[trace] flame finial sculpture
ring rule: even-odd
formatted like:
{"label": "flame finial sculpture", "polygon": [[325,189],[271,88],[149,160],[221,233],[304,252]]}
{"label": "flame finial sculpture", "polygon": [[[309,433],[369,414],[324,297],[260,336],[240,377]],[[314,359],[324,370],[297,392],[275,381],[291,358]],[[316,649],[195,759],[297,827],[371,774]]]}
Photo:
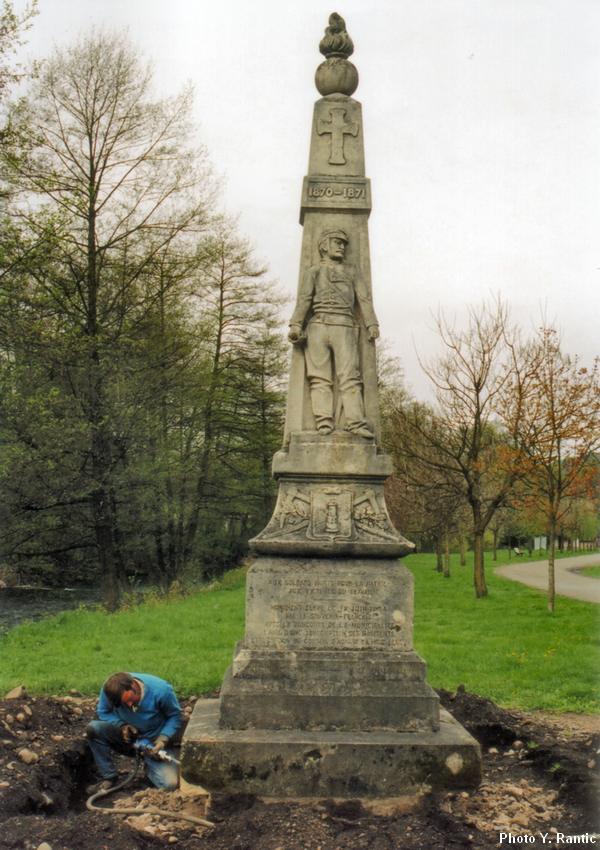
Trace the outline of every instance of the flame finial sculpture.
{"label": "flame finial sculpture", "polygon": [[359,78],[357,68],[347,59],[354,51],[353,41],[347,33],[344,19],[335,12],[330,15],[329,24],[319,45],[319,50],[327,58],[317,69],[315,76],[315,84],[320,94],[324,96],[336,94],[350,96],[357,90]]}

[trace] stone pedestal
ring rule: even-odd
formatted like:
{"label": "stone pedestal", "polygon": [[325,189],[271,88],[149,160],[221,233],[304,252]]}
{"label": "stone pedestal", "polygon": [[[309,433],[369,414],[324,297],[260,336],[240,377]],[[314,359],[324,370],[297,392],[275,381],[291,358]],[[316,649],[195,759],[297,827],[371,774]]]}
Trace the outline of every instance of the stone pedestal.
{"label": "stone pedestal", "polygon": [[238,648],[222,685],[220,717],[221,727],[237,729],[265,726],[271,729],[348,730],[388,729],[398,731],[435,730],[439,728],[438,698],[425,681],[425,664],[412,649],[412,574],[396,560],[277,558],[260,558],[249,571],[247,583],[247,617],[245,638]]}
{"label": "stone pedestal", "polygon": [[259,556],[247,575],[245,639],[236,647],[233,663],[224,677],[220,701],[198,701],[185,736],[182,756],[183,778],[212,790],[244,791],[268,797],[353,796],[394,796],[428,787],[470,787],[480,780],[480,752],[475,740],[439,706],[438,697],[426,682],[426,666],[413,649],[413,578],[398,559]]}

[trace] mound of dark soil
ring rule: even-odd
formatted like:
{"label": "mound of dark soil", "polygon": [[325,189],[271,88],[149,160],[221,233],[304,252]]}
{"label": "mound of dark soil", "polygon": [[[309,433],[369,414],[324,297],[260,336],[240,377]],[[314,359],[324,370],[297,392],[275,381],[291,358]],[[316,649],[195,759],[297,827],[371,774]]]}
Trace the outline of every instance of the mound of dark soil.
{"label": "mound of dark soil", "polygon": [[[246,795],[215,797],[207,815],[217,825],[210,831],[179,820],[164,820],[146,815],[130,817],[86,811],[84,786],[92,779],[92,764],[85,746],[84,727],[93,714],[94,702],[75,695],[50,698],[22,698],[0,701],[0,850],[35,850],[45,841],[55,850],[135,850],[172,846],[186,850],[368,850],[437,850],[462,847],[497,848],[500,830],[517,835],[560,832],[570,836],[596,832],[598,779],[596,765],[600,726],[597,718],[569,716],[568,723],[557,716],[506,711],[484,699],[460,690],[457,694],[440,693],[443,703],[482,743],[484,779],[478,791],[431,795],[412,801],[383,801],[374,805],[362,800],[267,803]],[[155,805],[162,792],[140,791],[140,783],[109,798],[105,805]],[[165,795],[161,808],[192,812],[186,800]]]}

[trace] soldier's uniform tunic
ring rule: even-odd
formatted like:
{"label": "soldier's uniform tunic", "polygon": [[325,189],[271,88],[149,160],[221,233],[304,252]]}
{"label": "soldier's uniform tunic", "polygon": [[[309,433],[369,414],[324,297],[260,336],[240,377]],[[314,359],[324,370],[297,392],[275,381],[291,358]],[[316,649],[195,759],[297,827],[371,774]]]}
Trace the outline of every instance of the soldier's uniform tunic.
{"label": "soldier's uniform tunic", "polygon": [[333,374],[335,373],[346,419],[346,427],[349,432],[366,427],[358,349],[359,330],[355,318],[355,304],[357,300],[366,327],[378,324],[368,290],[356,274],[355,267],[333,261],[325,256],[319,264],[308,269],[299,289],[297,303],[289,324],[303,327],[307,319],[305,357],[313,411],[317,428],[334,428],[333,391]]}

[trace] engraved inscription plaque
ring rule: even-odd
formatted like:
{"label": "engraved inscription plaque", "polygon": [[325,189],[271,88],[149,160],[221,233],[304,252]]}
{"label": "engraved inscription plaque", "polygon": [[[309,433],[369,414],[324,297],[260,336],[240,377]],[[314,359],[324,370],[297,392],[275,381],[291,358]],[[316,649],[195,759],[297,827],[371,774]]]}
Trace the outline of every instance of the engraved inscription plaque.
{"label": "engraved inscription plaque", "polygon": [[301,203],[301,224],[306,210],[362,210],[370,213],[371,207],[371,197],[370,180],[364,177],[311,175],[304,178]]}
{"label": "engraved inscription plaque", "polygon": [[248,608],[245,643],[248,648],[307,649],[359,649],[403,651],[412,649],[412,577],[406,568],[390,570],[389,576],[379,571],[376,575],[363,561],[348,567],[337,561],[321,561],[318,565],[298,559],[292,572],[279,564],[265,559],[266,563],[254,566],[248,576],[248,598],[253,603]]}

